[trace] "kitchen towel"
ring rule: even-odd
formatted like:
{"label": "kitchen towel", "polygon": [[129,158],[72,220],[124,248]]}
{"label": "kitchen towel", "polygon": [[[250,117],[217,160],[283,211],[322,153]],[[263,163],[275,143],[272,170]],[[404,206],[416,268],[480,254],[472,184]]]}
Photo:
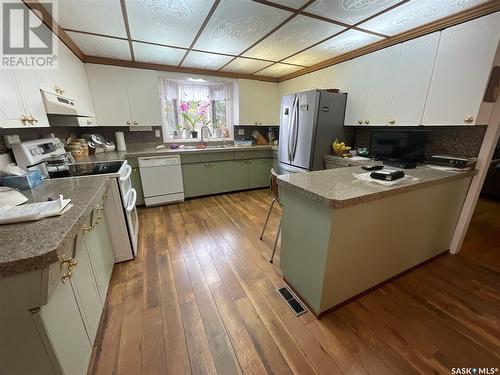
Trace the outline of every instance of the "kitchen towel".
{"label": "kitchen towel", "polygon": [[123,132],[115,132],[115,136],[116,140],[117,151],[126,151],[126,145],[125,141],[124,134]]}

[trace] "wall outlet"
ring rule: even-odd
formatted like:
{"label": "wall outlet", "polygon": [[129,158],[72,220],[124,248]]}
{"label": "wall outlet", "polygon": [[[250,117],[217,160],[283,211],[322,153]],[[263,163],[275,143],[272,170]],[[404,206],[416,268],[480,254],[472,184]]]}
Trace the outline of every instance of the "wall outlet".
{"label": "wall outlet", "polygon": [[161,134],[159,129],[156,129],[155,132],[155,137],[157,137],[157,138],[161,137]]}
{"label": "wall outlet", "polygon": [[245,134],[245,130],[243,129],[238,129],[238,135],[244,135]]}

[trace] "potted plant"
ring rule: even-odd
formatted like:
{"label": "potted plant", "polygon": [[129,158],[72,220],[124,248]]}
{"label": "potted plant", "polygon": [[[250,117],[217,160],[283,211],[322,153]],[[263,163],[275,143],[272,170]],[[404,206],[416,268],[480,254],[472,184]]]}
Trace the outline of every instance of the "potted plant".
{"label": "potted plant", "polygon": [[194,101],[188,102],[182,102],[180,105],[180,110],[183,118],[185,122],[188,126],[191,133],[192,138],[198,138],[198,132],[196,128],[197,124],[207,125],[212,121],[204,121],[207,114],[208,108],[210,106],[210,102]]}

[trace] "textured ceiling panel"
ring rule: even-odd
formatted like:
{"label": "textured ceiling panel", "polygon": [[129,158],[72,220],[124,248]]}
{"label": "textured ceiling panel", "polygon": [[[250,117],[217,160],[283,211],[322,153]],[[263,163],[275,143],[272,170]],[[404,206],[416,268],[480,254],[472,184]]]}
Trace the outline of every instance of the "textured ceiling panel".
{"label": "textured ceiling panel", "polygon": [[127,9],[128,17],[132,38],[138,40],[163,44],[167,44],[182,47],[189,47],[213,4],[213,0],[125,0]]}
{"label": "textured ceiling panel", "polygon": [[317,0],[306,8],[305,11],[339,21],[349,24],[354,24],[387,8],[402,0]]}
{"label": "textured ceiling panel", "polygon": [[273,3],[282,5],[297,9],[301,7],[306,4],[308,0],[269,0]]}
{"label": "textured ceiling panel", "polygon": [[246,0],[223,0],[218,6],[197,42],[194,48],[208,50],[221,53],[238,54],[247,48],[273,29],[293,13]]}
{"label": "textured ceiling panel", "polygon": [[185,54],[186,50],[153,45],[149,44],[133,42],[133,47],[135,60],[141,62],[160,64],[169,65],[178,65]]}
{"label": "textured ceiling panel", "polygon": [[57,21],[60,26],[64,28],[95,33],[119,37],[127,37],[120,2],[120,0],[88,0],[84,1],[78,0],[59,0],[57,3],[58,8]]}
{"label": "textured ceiling panel", "polygon": [[211,54],[193,51],[191,51],[183,62],[182,66],[187,67],[205,69],[217,70],[233,58],[229,56]]}
{"label": "textured ceiling panel", "polygon": [[276,77],[278,77],[295,72],[303,68],[295,66],[277,63],[277,64],[273,65],[258,72],[257,75]]}
{"label": "textured ceiling panel", "polygon": [[476,5],[486,2],[486,0],[413,0],[365,23],[359,26],[365,29],[391,35],[397,34],[449,15],[456,13]]}
{"label": "textured ceiling panel", "polygon": [[309,46],[344,29],[344,28],[337,25],[304,16],[297,16],[270,36],[244,54],[244,56],[275,60],[280,60]]}
{"label": "textured ceiling panel", "polygon": [[70,37],[82,51],[85,54],[91,56],[111,58],[123,60],[131,60],[130,50],[128,41],[124,40],[110,38],[72,32],[67,32]]}
{"label": "textured ceiling panel", "polygon": [[348,52],[378,41],[384,38],[353,30],[348,30],[348,31],[294,56],[288,59],[284,60],[284,62],[298,64],[308,66],[313,65],[322,61]]}
{"label": "textured ceiling panel", "polygon": [[221,70],[225,71],[241,73],[246,74],[250,74],[267,66],[272,63],[264,61],[258,60],[254,60],[243,58],[237,58]]}

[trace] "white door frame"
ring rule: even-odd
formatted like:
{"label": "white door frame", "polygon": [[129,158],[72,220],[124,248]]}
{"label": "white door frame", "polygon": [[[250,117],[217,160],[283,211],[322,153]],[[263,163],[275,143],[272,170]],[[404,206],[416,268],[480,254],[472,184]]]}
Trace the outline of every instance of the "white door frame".
{"label": "white door frame", "polygon": [[461,212],[450,247],[450,253],[455,254],[459,252],[462,245],[474,211],[487,173],[497,144],[499,140],[500,132],[500,94],[495,103],[492,114],[489,121],[478,157],[476,167],[479,171],[477,175],[473,177],[472,181]]}

